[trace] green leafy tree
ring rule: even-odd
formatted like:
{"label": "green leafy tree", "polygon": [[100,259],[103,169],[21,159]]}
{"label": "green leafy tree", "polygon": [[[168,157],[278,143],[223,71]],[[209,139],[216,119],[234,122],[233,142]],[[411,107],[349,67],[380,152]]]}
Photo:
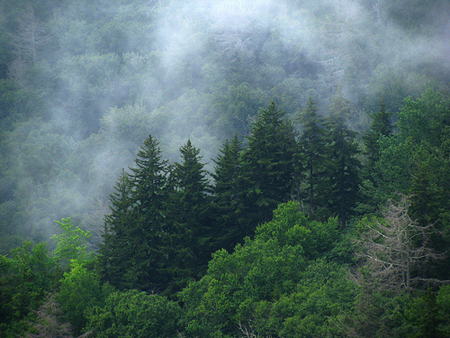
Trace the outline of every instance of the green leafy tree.
{"label": "green leafy tree", "polygon": [[32,310],[36,310],[44,298],[46,293],[56,284],[55,272],[56,268],[54,261],[48,252],[45,242],[34,245],[30,242],[24,242],[22,246],[15,249],[11,252],[11,259],[0,255],[0,287],[1,293],[0,306],[3,315],[0,320],[0,328],[13,336],[18,333],[27,326],[23,321]]}
{"label": "green leafy tree", "polygon": [[88,311],[88,321],[87,329],[92,337],[103,338],[127,337],[144,338],[153,338],[176,337],[178,333],[182,329],[180,320],[181,314],[181,310],[178,304],[158,295],[151,295],[135,290],[113,293],[107,298],[104,306],[95,306]]}
{"label": "green leafy tree", "polygon": [[72,261],[70,271],[66,272],[60,282],[60,290],[57,299],[61,305],[66,320],[70,322],[76,335],[80,335],[87,323],[86,310],[94,306],[104,306],[107,296],[113,292],[114,288],[107,283],[102,284],[98,275],[95,271],[90,270],[80,262],[76,261]]}
{"label": "green leafy tree", "polygon": [[274,219],[258,227],[254,240],[249,239],[242,245],[238,245],[232,254],[223,249],[214,254],[205,277],[182,291],[181,298],[185,305],[187,327],[186,332],[189,336],[208,337],[214,336],[235,337],[250,334],[270,336],[296,337],[300,331],[307,336],[323,336],[332,335],[333,329],[332,320],[337,318],[341,306],[348,309],[354,296],[354,286],[348,281],[346,269],[328,260],[341,237],[337,219],[331,219],[325,223],[309,220],[305,214],[301,213],[298,202],[291,201],[280,205],[274,212]]}
{"label": "green leafy tree", "polygon": [[88,231],[84,231],[78,227],[75,228],[71,222],[70,217],[64,218],[60,221],[55,221],[61,228],[62,234],[50,237],[58,243],[53,253],[55,259],[63,269],[67,268],[71,260],[76,260],[84,263],[92,257],[92,253],[89,252],[87,248],[87,240],[92,234]]}

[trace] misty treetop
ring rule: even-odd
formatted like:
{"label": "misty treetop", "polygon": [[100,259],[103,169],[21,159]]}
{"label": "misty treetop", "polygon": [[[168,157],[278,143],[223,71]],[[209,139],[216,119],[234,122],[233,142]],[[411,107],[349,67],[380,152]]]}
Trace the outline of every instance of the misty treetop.
{"label": "misty treetop", "polygon": [[[0,302],[0,336],[86,336],[275,337],[450,337],[450,261],[446,253],[450,244],[449,86],[450,70],[447,50],[449,2],[437,0],[350,0],[286,1],[216,0],[118,0],[4,0],[0,2]],[[401,208],[403,223],[388,213]],[[424,251],[426,256],[408,264]]]}
{"label": "misty treetop", "polygon": [[[447,249],[450,241],[447,189],[449,177],[447,121],[449,95],[428,89],[419,99],[407,98],[396,120],[391,120],[382,102],[365,136],[361,138],[344,124],[353,108],[339,89],[334,97],[327,116],[318,116],[314,100],[309,97],[307,108],[292,120],[273,102],[258,112],[247,137],[225,140],[216,159],[213,174],[208,172],[199,148],[189,139],[179,149],[179,160],[174,162],[165,158],[160,142],[152,135],[148,136],[137,151],[133,166],[122,172],[110,197],[110,209],[104,221],[103,241],[96,253],[88,242],[91,233],[74,226],[70,217],[57,222],[62,234],[53,236],[53,249],[48,249],[45,242],[37,244],[26,242],[6,256],[0,256],[0,299],[2,311],[0,326],[6,337],[21,335],[49,336],[49,331],[62,336],[89,335],[96,337],[180,335],[190,337],[271,335],[280,337],[329,336],[397,337],[446,336],[450,328]],[[419,137],[418,131],[426,116],[428,137]],[[405,167],[397,167],[400,158]]]}
{"label": "misty treetop", "polygon": [[[137,149],[149,134],[160,140],[165,154],[172,161],[177,161],[180,155],[178,149],[188,138],[201,149],[206,159],[215,158],[222,143],[237,132],[241,137],[248,136],[258,111],[273,100],[291,117],[307,107],[309,95],[316,100],[319,113],[324,116],[339,83],[354,109],[349,119],[350,127],[361,132],[368,128],[370,112],[378,110],[378,102],[382,96],[387,108],[396,115],[406,96],[418,97],[430,81],[442,90],[447,87],[449,75],[448,59],[444,51],[448,4],[444,1],[416,1],[407,5],[399,1],[380,0],[318,1],[225,1],[107,1],[54,1],[6,0],[0,4],[0,94],[1,178],[2,231],[16,244],[21,236],[38,240],[50,237],[55,231],[53,220],[71,215],[73,221],[93,230],[93,239],[98,238],[103,216],[96,210],[104,209],[111,189],[120,174],[120,169],[132,165]],[[214,166],[209,161],[208,171]]]}

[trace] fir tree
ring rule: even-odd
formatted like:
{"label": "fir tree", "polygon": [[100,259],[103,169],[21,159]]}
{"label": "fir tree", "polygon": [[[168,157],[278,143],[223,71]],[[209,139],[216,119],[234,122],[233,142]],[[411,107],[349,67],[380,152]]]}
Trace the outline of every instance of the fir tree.
{"label": "fir tree", "polygon": [[116,185],[116,192],[111,195],[111,214],[106,217],[105,224],[104,243],[100,250],[103,273],[103,278],[107,280],[113,285],[122,289],[133,288],[148,291],[160,290],[166,281],[158,272],[161,259],[159,247],[165,232],[165,226],[167,194],[167,161],[162,159],[159,143],[150,136],[144,142],[135,161],[135,167],[131,169],[132,174],[123,173]]}
{"label": "fir tree", "polygon": [[122,173],[115,185],[115,190],[110,196],[110,214],[105,216],[104,230],[103,235],[103,242],[100,246],[99,251],[99,258],[103,280],[120,289],[128,287],[124,279],[124,275],[130,265],[131,255],[128,244],[128,226],[133,220],[133,186],[129,175],[122,169]]}
{"label": "fir tree", "polygon": [[360,199],[359,192],[360,181],[359,170],[361,165],[359,161],[356,157],[359,153],[358,147],[356,141],[356,132],[349,130],[345,123],[350,113],[350,108],[349,101],[343,97],[342,91],[340,89],[337,95],[333,97],[329,110],[330,114],[326,122],[327,126],[327,141],[326,146],[328,174],[327,175],[327,190],[321,194],[326,200],[326,204],[330,212],[338,217],[342,225],[345,226],[350,216],[354,214],[355,208]]}
{"label": "fir tree", "polygon": [[324,176],[326,169],[324,165],[325,138],[324,123],[323,119],[318,115],[317,111],[316,104],[309,96],[306,108],[298,120],[303,124],[302,134],[299,139],[301,150],[301,158],[304,163],[303,189],[302,189],[300,198],[308,204],[309,214],[313,215],[318,206],[319,200],[318,192],[322,189],[320,186],[324,184]]}
{"label": "fir tree", "polygon": [[207,263],[210,259],[211,249],[210,243],[211,239],[209,214],[210,202],[210,189],[204,164],[200,155],[200,150],[194,147],[189,139],[186,144],[180,148],[181,162],[173,164],[170,174],[170,194],[168,210],[168,227],[164,237],[163,247],[161,249],[164,254],[164,266],[161,270],[170,277],[170,281],[166,288],[166,292],[173,293],[186,286],[189,280],[200,278],[206,271]]}
{"label": "fir tree", "polygon": [[232,140],[226,140],[219,152],[217,159],[213,161],[216,164],[214,173],[212,175],[215,181],[213,189],[213,205],[215,224],[214,236],[215,238],[215,247],[218,249],[224,248],[228,250],[232,250],[234,246],[242,241],[244,237],[250,235],[252,230],[247,221],[245,221],[244,206],[243,177],[242,146],[236,134]]}
{"label": "fir tree", "polygon": [[372,177],[370,173],[373,169],[375,164],[379,159],[380,155],[380,146],[379,142],[382,137],[387,137],[391,135],[393,131],[393,128],[390,121],[391,115],[387,108],[385,103],[382,100],[380,103],[380,108],[378,112],[372,114],[371,116],[373,120],[370,127],[369,131],[362,138],[364,143],[365,149],[365,154],[367,158],[366,170],[367,172],[366,176]]}
{"label": "fir tree", "polygon": [[128,279],[134,280],[133,284],[137,289],[148,291],[158,290],[165,281],[157,272],[159,267],[160,257],[159,247],[165,232],[165,227],[167,195],[167,179],[168,161],[163,159],[158,141],[149,136],[142,145],[135,160],[135,167],[131,168],[134,187],[134,220],[129,224],[128,231],[129,238],[128,243],[133,253],[133,261],[132,268],[128,270]]}
{"label": "fir tree", "polygon": [[291,123],[285,119],[285,112],[277,108],[274,102],[271,102],[265,110],[261,109],[252,127],[251,134],[248,138],[249,145],[244,155],[246,182],[246,210],[250,215],[253,224],[263,223],[269,221],[272,217],[272,211],[281,203],[288,201],[291,196],[294,173],[294,162],[293,157],[297,150],[298,146],[295,139],[296,135],[293,127]]}

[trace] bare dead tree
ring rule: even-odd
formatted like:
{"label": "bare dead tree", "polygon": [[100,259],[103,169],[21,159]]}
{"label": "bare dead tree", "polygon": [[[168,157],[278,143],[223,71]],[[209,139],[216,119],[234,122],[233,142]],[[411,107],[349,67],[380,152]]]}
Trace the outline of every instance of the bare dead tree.
{"label": "bare dead tree", "polygon": [[357,252],[357,256],[362,260],[364,265],[372,276],[379,281],[382,288],[396,290],[405,289],[410,292],[414,283],[421,281],[425,281],[428,279],[419,276],[418,272],[422,271],[428,262],[435,260],[442,259],[443,255],[437,253],[428,246],[428,235],[434,230],[433,225],[424,226],[419,226],[407,213],[410,202],[404,195],[398,204],[389,203],[383,213],[384,219],[373,224],[367,224],[365,230],[356,242]]}
{"label": "bare dead tree", "polygon": [[254,326],[250,320],[248,325],[245,325],[240,322],[239,323],[239,329],[242,335],[241,337],[244,338],[270,338],[273,336],[263,336],[258,333],[257,332],[254,327]]}
{"label": "bare dead tree", "polygon": [[50,41],[50,37],[45,28],[34,15],[33,8],[30,6],[21,12],[17,19],[17,25],[18,23],[17,31],[12,36],[12,40],[13,52],[16,58],[24,61],[32,65],[38,60],[38,52],[40,48],[44,46]]}
{"label": "bare dead tree", "polygon": [[26,333],[25,337],[30,338],[36,338],[40,337],[51,338],[72,338],[72,331],[70,325],[61,321],[62,311],[54,293],[49,293],[44,302],[35,313],[36,315],[36,322],[31,324],[32,328],[38,333]]}

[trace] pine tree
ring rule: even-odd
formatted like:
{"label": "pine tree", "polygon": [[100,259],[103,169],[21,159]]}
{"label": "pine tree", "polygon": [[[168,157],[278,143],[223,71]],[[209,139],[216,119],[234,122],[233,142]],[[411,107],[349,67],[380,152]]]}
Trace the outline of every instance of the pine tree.
{"label": "pine tree", "polygon": [[367,158],[366,170],[367,172],[366,176],[373,176],[369,173],[373,170],[375,163],[379,160],[380,154],[380,146],[379,142],[382,137],[387,137],[393,133],[393,127],[390,122],[391,116],[390,112],[388,111],[385,103],[382,100],[380,103],[380,108],[378,112],[372,114],[371,116],[373,120],[370,127],[369,131],[362,137],[365,147],[365,154]]}
{"label": "pine tree", "polygon": [[238,243],[242,242],[243,238],[251,234],[252,229],[245,220],[244,205],[243,177],[242,146],[236,134],[231,141],[226,140],[219,152],[217,159],[213,161],[216,164],[214,173],[212,175],[215,181],[213,189],[213,205],[214,221],[215,225],[214,234],[215,247],[218,249],[224,248],[230,251]]}
{"label": "pine tree", "polygon": [[285,112],[277,108],[273,101],[265,110],[261,109],[252,127],[251,134],[248,138],[248,147],[244,154],[244,161],[246,180],[246,212],[250,215],[253,225],[269,221],[272,217],[272,211],[281,203],[288,201],[291,196],[294,174],[294,163],[293,156],[297,151],[298,146],[294,129],[291,123],[285,119]]}
{"label": "pine tree", "polygon": [[168,162],[162,158],[158,142],[150,136],[144,141],[135,161],[135,167],[131,168],[132,174],[123,173],[117,184],[115,193],[111,195],[111,214],[106,217],[105,222],[104,243],[100,250],[101,263],[103,270],[103,279],[107,280],[113,285],[121,289],[135,288],[146,291],[152,291],[161,289],[167,281],[159,272],[161,257],[159,248],[165,233],[167,192],[167,170]]}
{"label": "pine tree", "polygon": [[165,281],[157,272],[159,267],[160,257],[159,247],[161,244],[161,239],[165,234],[166,205],[168,197],[167,192],[167,179],[168,161],[163,159],[158,141],[149,136],[142,145],[135,160],[135,167],[131,168],[134,187],[134,220],[129,224],[128,231],[128,243],[133,253],[133,261],[132,268],[128,270],[128,278],[133,281],[134,287],[142,290],[149,291],[158,290]]}
{"label": "pine tree", "polygon": [[170,174],[170,194],[168,210],[168,227],[164,237],[163,247],[161,249],[164,255],[164,266],[161,270],[170,277],[170,281],[166,288],[166,293],[173,293],[186,286],[189,280],[201,278],[206,271],[207,263],[211,257],[211,240],[209,212],[210,204],[210,189],[207,177],[207,172],[204,168],[200,154],[200,150],[194,147],[189,139],[186,144],[180,148],[181,162],[173,164]]}
{"label": "pine tree", "polygon": [[349,101],[343,97],[342,91],[340,89],[337,95],[333,97],[329,110],[330,114],[326,121],[327,127],[327,141],[326,146],[328,174],[327,181],[328,186],[326,191],[322,192],[322,196],[326,199],[326,203],[328,208],[333,215],[337,215],[342,226],[345,226],[349,218],[354,212],[355,207],[360,199],[359,194],[360,179],[359,175],[360,163],[356,157],[359,153],[358,147],[356,141],[356,132],[349,130],[345,123],[350,113],[350,108]]}
{"label": "pine tree", "polygon": [[304,163],[303,189],[302,189],[301,199],[307,203],[309,208],[309,214],[313,215],[318,206],[319,200],[318,192],[321,190],[320,185],[323,185],[325,169],[324,162],[325,140],[324,120],[317,113],[316,103],[309,96],[306,109],[303,112],[299,119],[303,126],[302,132],[299,141],[301,149],[301,158]]}
{"label": "pine tree", "polygon": [[131,260],[131,254],[127,243],[128,239],[128,226],[133,220],[133,203],[132,199],[133,193],[133,186],[129,175],[123,170],[114,188],[116,190],[110,195],[111,213],[105,217],[103,237],[103,242],[100,246],[99,251],[99,258],[103,280],[120,289],[127,287],[124,277],[125,272],[127,271]]}

